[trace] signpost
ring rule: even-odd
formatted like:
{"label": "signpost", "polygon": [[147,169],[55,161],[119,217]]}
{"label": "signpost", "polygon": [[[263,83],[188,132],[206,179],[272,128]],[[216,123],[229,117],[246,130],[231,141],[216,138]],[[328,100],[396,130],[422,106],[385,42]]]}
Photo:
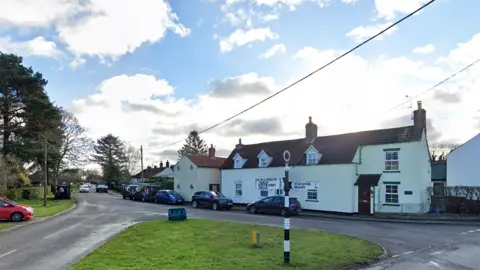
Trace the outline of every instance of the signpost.
{"label": "signpost", "polygon": [[285,209],[284,226],[284,263],[289,265],[290,261],[290,230],[289,232],[290,225],[290,206],[289,193],[290,189],[289,180],[289,169],[288,164],[290,160],[291,156],[290,152],[286,149],[283,153],[283,157],[285,162],[285,172],[284,183],[283,185],[285,194],[284,198],[285,200],[284,205]]}

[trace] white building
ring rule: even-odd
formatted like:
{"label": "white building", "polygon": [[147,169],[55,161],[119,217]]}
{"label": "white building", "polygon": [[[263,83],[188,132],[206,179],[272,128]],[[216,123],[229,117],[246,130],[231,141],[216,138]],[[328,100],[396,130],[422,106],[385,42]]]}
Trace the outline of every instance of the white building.
{"label": "white building", "polygon": [[180,159],[180,161],[174,166],[174,189],[187,201],[189,202],[194,192],[199,191],[206,190],[220,191],[220,169],[223,165],[226,159],[215,156],[215,148],[211,145],[208,156],[186,156]]}
{"label": "white building", "polygon": [[287,150],[291,153],[290,168],[290,180],[294,189],[290,193],[301,202],[303,209],[335,212],[369,214],[376,212],[413,213],[429,212],[429,199],[427,195],[427,187],[431,186],[430,158],[426,137],[426,112],[418,102],[418,108],[414,113],[414,125],[410,126],[337,135],[317,137],[317,127],[310,119],[305,128],[307,137],[293,140],[270,142],[248,145],[238,144],[227,159],[221,171],[221,190],[224,195],[233,199],[235,203],[249,203],[265,197],[283,193],[279,184],[285,173],[284,168],[283,152]]}
{"label": "white building", "polygon": [[163,168],[161,172],[157,173],[154,177],[161,177],[170,178],[174,178],[174,175],[173,166],[170,166],[170,164],[168,160],[167,160],[164,168]]}
{"label": "white building", "polygon": [[447,155],[447,186],[480,186],[480,177],[479,179],[480,171],[480,133]]}

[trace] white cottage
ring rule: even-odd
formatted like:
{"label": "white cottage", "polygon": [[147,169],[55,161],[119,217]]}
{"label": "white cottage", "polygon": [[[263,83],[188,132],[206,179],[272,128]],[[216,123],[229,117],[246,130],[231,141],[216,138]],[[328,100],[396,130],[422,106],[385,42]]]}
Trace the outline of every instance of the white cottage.
{"label": "white cottage", "polygon": [[[170,166],[170,164],[168,160],[167,159],[165,166],[165,167],[161,172],[157,173],[154,177],[161,177],[170,178],[174,178],[174,175],[173,166]],[[162,167],[162,163],[161,161],[161,165]]]}
{"label": "white cottage", "polygon": [[191,155],[181,158],[174,168],[174,188],[186,201],[190,201],[194,192],[204,190],[220,191],[220,169],[225,161],[226,159],[215,156],[215,149],[212,145],[210,146],[208,156],[195,156]]}
{"label": "white cottage", "polygon": [[478,134],[447,155],[447,186],[480,186],[480,168],[479,164],[480,156],[480,134]]}
{"label": "white cottage", "polygon": [[285,175],[284,168],[283,152],[288,149],[291,153],[290,168],[290,179],[293,189],[290,195],[298,198],[304,209],[334,212],[370,214],[375,212],[414,213],[429,212],[429,200],[426,187],[431,186],[430,157],[426,137],[426,112],[419,101],[418,108],[414,113],[414,125],[410,126],[317,137],[317,127],[312,121],[311,116],[305,128],[306,138],[246,145],[242,144],[241,139],[227,159],[221,171],[221,190],[224,195],[233,199],[235,203],[246,204],[265,197],[283,193],[280,180]]}

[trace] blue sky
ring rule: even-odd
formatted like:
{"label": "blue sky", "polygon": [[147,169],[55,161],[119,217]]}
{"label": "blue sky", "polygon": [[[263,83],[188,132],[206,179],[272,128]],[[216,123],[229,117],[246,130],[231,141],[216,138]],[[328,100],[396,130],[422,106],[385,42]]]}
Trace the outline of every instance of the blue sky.
{"label": "blue sky", "polygon": [[[191,102],[184,110],[189,110],[189,117],[175,120],[162,118],[161,122],[184,123],[188,125],[200,122],[193,115],[199,115],[196,109],[206,113],[208,121],[221,120],[220,114],[226,116],[234,111],[222,109],[207,111],[227,101],[204,100],[211,97],[197,98],[215,89],[208,81],[218,81],[254,72],[260,78],[272,78],[275,90],[293,78],[325,63],[326,59],[319,56],[318,60],[312,56],[307,64],[300,64],[293,56],[303,48],[311,47],[317,50],[348,50],[359,42],[346,34],[360,26],[370,27],[395,21],[406,14],[397,11],[394,18],[381,17],[381,11],[376,2],[385,2],[381,0],[359,0],[350,5],[338,0],[331,0],[323,7],[313,1],[306,0],[293,11],[285,6],[260,6],[249,0],[233,5],[227,10],[221,7],[226,1],[199,0],[179,1],[170,1],[171,12],[178,16],[178,23],[189,29],[189,34],[181,35],[171,30],[167,30],[164,37],[151,42],[139,39],[131,52],[117,54],[115,61],[105,55],[105,61],[101,61],[99,54],[90,56],[86,51],[74,50],[75,42],[97,44],[108,43],[102,33],[93,36],[92,40],[62,40],[61,29],[74,29],[75,19],[86,15],[62,7],[57,0],[48,0],[45,5],[51,4],[55,19],[42,21],[43,11],[36,9],[39,24],[35,27],[30,27],[28,19],[15,21],[7,14],[0,12],[0,19],[8,23],[0,23],[0,50],[24,55],[26,64],[43,73],[49,81],[47,90],[52,99],[62,106],[72,109],[78,116],[82,123],[92,129],[92,136],[98,136],[102,131],[90,121],[114,122],[123,120],[109,118],[92,120],[71,106],[74,100],[84,100],[89,96],[96,93],[101,82],[123,74],[130,76],[137,74],[152,75],[159,80],[163,79],[175,88],[174,92],[162,98],[164,103],[156,105],[166,108],[173,108],[174,104],[183,98]],[[409,82],[409,87],[419,89],[440,80],[462,64],[450,62],[440,64],[437,60],[453,51],[459,42],[469,42],[475,34],[479,33],[480,18],[474,11],[480,9],[480,1],[464,1],[438,0],[422,12],[402,23],[396,31],[380,40],[370,42],[355,53],[365,61],[372,61],[380,66],[385,64],[382,59],[396,59],[404,57],[411,61],[422,61],[423,70],[441,68],[426,84]],[[219,42],[238,29],[245,30],[269,28],[278,38],[252,42],[243,46],[237,46],[227,52],[221,52]],[[114,20],[108,29],[122,33],[127,37],[137,32],[146,32],[149,25],[138,25],[136,29],[124,29],[117,24],[128,26],[134,16],[148,16],[135,6],[127,6],[128,0],[118,1],[118,7],[123,6],[133,14],[131,18],[121,22]],[[157,134],[150,132],[159,123],[147,123],[150,127],[134,135],[126,131],[121,135],[135,145],[148,144],[153,140],[161,144],[185,135],[171,136],[156,140]],[[63,54],[55,58],[44,54],[39,55],[21,44],[40,36],[56,44],[56,50]],[[226,13],[236,13],[241,9],[255,15],[248,27],[244,22],[234,25],[225,20]],[[267,59],[258,58],[260,54],[277,44],[283,44],[287,51]],[[222,148],[227,148],[231,141],[223,135],[218,134],[209,139],[219,142]],[[435,51],[421,54],[413,53],[412,49],[430,44],[435,47]],[[236,102],[235,111],[239,111],[256,99],[247,99]],[[83,58],[85,63],[73,68],[68,65],[76,56]],[[262,22],[259,14],[279,16],[277,20]],[[387,105],[403,102],[398,98],[405,93],[391,93],[396,98],[388,101]],[[389,10],[402,10],[400,1],[391,1]],[[407,0],[411,12],[423,0]],[[320,99],[328,99],[335,90],[329,87]],[[465,137],[472,136],[474,127],[468,131],[465,127]],[[348,80],[351,73],[346,71],[341,76]],[[285,123],[283,129],[299,129]],[[264,140],[269,138],[252,136],[252,140]],[[332,96],[332,101],[347,104],[346,100],[335,100]],[[108,13],[107,4],[102,3],[101,7]],[[313,88],[320,88],[321,82],[316,85],[312,80]],[[147,0],[144,5],[154,5],[153,1]],[[259,115],[249,115],[250,119],[258,119]],[[316,114],[310,111],[300,117],[306,118],[306,114]],[[453,135],[446,135],[445,139],[453,139]],[[132,93],[143,89],[129,89]],[[273,107],[282,105],[280,100]],[[310,93],[297,90],[304,95]],[[64,21],[69,18],[70,26]],[[391,87],[385,84],[385,91]],[[351,131],[347,128],[337,131]],[[105,44],[103,52],[109,48]],[[208,117],[209,113],[218,117]],[[169,97],[176,101],[167,101]],[[114,130],[121,133],[121,129]]]}

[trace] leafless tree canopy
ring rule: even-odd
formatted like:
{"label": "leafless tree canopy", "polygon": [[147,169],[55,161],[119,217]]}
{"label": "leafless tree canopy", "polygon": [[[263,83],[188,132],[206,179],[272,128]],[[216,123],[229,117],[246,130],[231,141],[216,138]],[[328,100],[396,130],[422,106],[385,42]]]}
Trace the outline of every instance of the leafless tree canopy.
{"label": "leafless tree canopy", "polygon": [[445,143],[439,143],[437,144],[433,144],[429,146],[430,150],[431,156],[434,161],[439,160],[444,160],[446,159],[446,155],[460,146],[459,144]]}
{"label": "leafless tree canopy", "polygon": [[139,149],[137,149],[131,145],[127,144],[126,145],[126,155],[127,159],[126,162],[125,167],[129,175],[130,176],[135,174],[139,171],[139,167],[141,156]]}

